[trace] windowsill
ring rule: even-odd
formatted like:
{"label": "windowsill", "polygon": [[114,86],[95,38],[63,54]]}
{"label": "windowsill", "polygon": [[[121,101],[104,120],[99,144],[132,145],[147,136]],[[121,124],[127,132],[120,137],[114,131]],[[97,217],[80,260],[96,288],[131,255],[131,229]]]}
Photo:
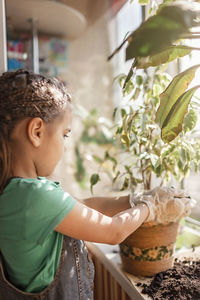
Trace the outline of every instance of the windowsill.
{"label": "windowsill", "polygon": [[[148,295],[141,294],[141,288],[135,285],[139,282],[148,284],[151,280],[151,278],[139,277],[130,274],[123,271],[121,263],[121,259],[119,253],[119,246],[117,245],[114,246],[105,244],[90,243],[86,242],[87,246],[94,256],[97,257],[104,266],[112,275],[129,297],[134,300],[148,300],[152,299],[147,296]],[[174,256],[181,259],[190,257],[195,258],[200,258],[200,247],[196,247],[194,251],[191,249],[179,252]]]}
{"label": "windowsill", "polygon": [[148,283],[149,281],[150,280],[142,277],[138,277],[131,275],[130,275],[124,271],[123,270],[121,264],[121,259],[119,253],[119,246],[117,245],[113,245],[115,246],[104,244],[90,243],[86,242],[87,246],[90,251],[91,251],[93,255],[99,259],[104,266],[112,275],[122,288],[128,295],[131,299],[136,300],[149,300],[150,298],[145,295],[142,295],[138,287],[136,286],[137,282],[143,282]]}

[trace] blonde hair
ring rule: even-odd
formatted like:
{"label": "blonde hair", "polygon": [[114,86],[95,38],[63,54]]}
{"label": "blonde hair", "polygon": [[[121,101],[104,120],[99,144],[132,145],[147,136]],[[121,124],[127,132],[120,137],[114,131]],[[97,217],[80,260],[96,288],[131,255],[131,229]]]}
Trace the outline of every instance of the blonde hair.
{"label": "blonde hair", "polygon": [[68,102],[71,102],[71,96],[67,93],[66,88],[62,82],[57,79],[38,74],[35,74],[22,69],[15,72],[4,72],[0,78],[0,194],[3,191],[8,179],[11,175],[11,150],[9,146],[9,141],[10,135],[17,122],[27,117],[39,117],[46,122],[52,122],[60,113],[64,111]]}

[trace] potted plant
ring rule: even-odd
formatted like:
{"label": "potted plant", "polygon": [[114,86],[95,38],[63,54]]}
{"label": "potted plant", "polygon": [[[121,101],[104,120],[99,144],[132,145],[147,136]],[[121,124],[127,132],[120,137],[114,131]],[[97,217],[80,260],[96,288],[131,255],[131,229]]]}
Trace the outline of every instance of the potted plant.
{"label": "potted plant", "polygon": [[[194,130],[197,120],[198,104],[191,99],[195,92],[200,86],[196,86],[191,89],[187,89],[200,65],[194,66],[180,73],[173,78],[166,72],[168,63],[189,54],[194,50],[200,50],[200,48],[195,48],[180,44],[176,40],[184,37],[191,38],[196,38],[197,34],[193,35],[188,28],[200,23],[194,21],[200,11],[195,11],[192,3],[171,1],[168,5],[159,4],[157,13],[146,20],[138,29],[128,36],[109,58],[116,54],[127,41],[126,60],[134,59],[128,75],[123,74],[118,76],[119,82],[122,88],[123,95],[130,99],[114,109],[113,116],[116,129],[114,137],[116,152],[123,148],[122,153],[126,153],[126,161],[122,163],[118,161],[118,166],[122,165],[125,168],[117,168],[114,160],[115,174],[114,182],[121,176],[124,180],[121,190],[141,185],[144,190],[152,188],[152,175],[161,178],[160,185],[174,177],[177,181],[181,181],[187,175],[191,168],[191,164],[198,170],[200,152],[199,143],[195,136],[198,132]],[[174,25],[180,28],[181,32],[174,33]],[[149,37],[154,37],[153,42]],[[145,48],[147,52],[142,53]],[[163,44],[160,42],[164,39]]]}
{"label": "potted plant", "polygon": [[[123,81],[123,91],[133,92],[130,100],[135,103],[121,110],[122,119],[117,131],[128,153],[134,154],[134,161],[124,166],[127,171],[122,188],[137,186],[141,179],[145,191],[152,188],[152,178],[154,174],[161,179],[160,186],[169,179],[170,175],[174,176],[176,180],[182,180],[188,173],[191,168],[191,162],[198,171],[200,145],[191,132],[196,124],[197,117],[194,109],[189,104],[193,95],[199,86],[186,90],[199,66],[194,66],[179,74],[167,85],[168,75],[164,74],[161,65],[175,59],[188,54],[193,49],[174,43],[179,39],[184,36],[192,37],[189,28],[193,27],[193,23],[199,12],[195,7],[176,2],[168,5],[161,5],[158,9],[156,14],[152,16],[127,38],[126,59],[134,58],[133,63],[128,75]],[[130,236],[120,245],[122,261],[126,270],[137,275],[149,276],[169,268],[173,265],[173,250],[178,230],[179,220],[171,220],[167,223],[158,224],[145,224]],[[137,75],[137,69],[145,69],[144,75]],[[154,67],[150,74],[146,69],[150,67]],[[135,101],[140,101],[137,106]],[[190,20],[186,25],[186,19]]]}
{"label": "potted plant", "polygon": [[[134,191],[138,188],[145,191],[152,189],[152,182],[157,181],[157,185],[161,186],[173,178],[177,181],[182,181],[193,167],[197,172],[200,159],[200,142],[195,137],[195,127],[197,120],[196,105],[193,96],[199,85],[188,90],[188,86],[192,80],[199,65],[190,68],[180,73],[171,79],[169,75],[165,70],[168,63],[191,53],[194,48],[183,45],[183,39],[195,37],[191,29],[199,24],[198,16],[200,11],[198,3],[165,1],[150,11],[152,15],[140,25],[141,26],[128,36],[109,58],[116,54],[127,42],[126,53],[126,60],[134,59],[128,75],[120,74],[119,79],[123,93],[129,100],[115,109],[113,115],[116,123],[115,142],[116,150],[122,152],[118,159],[114,153],[108,153],[107,157],[113,158],[113,182],[121,184],[121,190],[130,190]],[[139,275],[152,275],[158,272],[163,271],[171,267],[173,263],[173,251],[180,219],[161,224],[146,223],[124,241],[120,246],[122,259],[126,271]],[[101,178],[97,173],[92,175],[90,180],[92,188]]]}
{"label": "potted plant", "polygon": [[[182,180],[187,174],[191,168],[191,162],[198,171],[200,145],[191,132],[196,124],[197,117],[194,109],[189,104],[193,95],[199,86],[186,90],[199,66],[194,66],[179,74],[167,85],[168,75],[164,74],[161,65],[165,64],[172,60],[188,54],[193,49],[173,43],[185,35],[192,37],[189,30],[198,14],[195,14],[196,8],[188,6],[188,3],[181,4],[177,2],[169,5],[162,5],[158,8],[157,13],[148,19],[134,32],[127,38],[126,59],[134,58],[133,63],[128,75],[124,80],[123,85],[124,92],[133,90],[131,101],[139,101],[139,106],[135,103],[127,108],[123,108],[121,123],[117,131],[129,154],[134,154],[134,162],[125,166],[127,173],[124,179],[123,188],[135,186],[142,180],[144,190],[152,189],[152,179],[153,173],[161,179],[160,186],[169,179],[170,175],[174,176],[176,180]],[[120,245],[122,261],[126,270],[134,274],[148,276],[170,268],[173,263],[173,252],[180,220],[171,220],[167,224],[165,219],[165,223],[155,224],[145,224],[130,236]],[[142,68],[146,70],[142,75],[137,75],[137,70]],[[146,71],[149,66],[156,67],[150,72]],[[191,21],[186,24],[186,18]]]}

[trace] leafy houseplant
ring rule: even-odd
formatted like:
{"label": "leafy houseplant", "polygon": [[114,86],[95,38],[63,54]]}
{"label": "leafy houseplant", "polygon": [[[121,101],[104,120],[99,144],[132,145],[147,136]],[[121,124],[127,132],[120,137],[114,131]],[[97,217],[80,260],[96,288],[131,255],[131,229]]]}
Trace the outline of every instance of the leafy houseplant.
{"label": "leafy houseplant", "polygon": [[[198,34],[194,34],[191,29],[199,25],[199,18],[200,9],[198,3],[163,1],[163,3],[157,6],[155,11],[151,10],[151,15],[141,26],[128,36],[109,58],[115,55],[127,42],[126,53],[126,60],[134,59],[128,75],[120,75],[119,79],[124,95],[130,99],[114,110],[113,116],[117,118],[115,137],[115,145],[118,152],[123,152],[123,160],[119,160],[114,153],[109,153],[100,161],[101,165],[107,158],[113,161],[113,182],[119,181],[121,185],[121,190],[130,189],[134,190],[138,185],[141,189],[148,190],[152,188],[153,176],[159,178],[159,185],[162,185],[173,177],[179,182],[186,177],[193,166],[197,172],[200,159],[200,143],[196,137],[195,127],[197,120],[198,105],[195,101],[193,96],[200,85],[187,90],[188,86],[192,80],[199,65],[190,68],[179,74],[172,79],[166,72],[166,67],[168,63],[189,54],[194,50],[200,50],[183,44],[183,39],[197,38]],[[125,264],[125,269],[138,275],[151,275],[169,268],[173,262],[173,244],[176,239],[178,224],[173,222],[168,224],[160,224],[152,226],[148,223],[141,227],[123,242],[121,246],[122,252],[122,260]],[[101,178],[97,173],[92,175],[90,180],[92,188]],[[155,246],[151,242],[158,241]],[[130,267],[132,261],[135,267]],[[150,235],[150,245],[148,239]],[[169,240],[164,238],[169,236]],[[156,239],[160,236],[161,240]]]}
{"label": "leafy houseplant", "polygon": [[[127,152],[133,155],[134,161],[125,166],[127,173],[125,177],[122,189],[133,186],[137,186],[138,178],[142,180],[144,189],[151,189],[152,174],[156,174],[161,180],[160,185],[172,175],[178,180],[183,179],[191,168],[191,163],[198,171],[200,144],[191,132],[195,127],[197,119],[194,107],[194,103],[189,106],[192,97],[199,86],[187,90],[188,86],[194,77],[196,71],[199,66],[194,66],[179,74],[167,85],[167,75],[162,73],[162,64],[186,55],[193,49],[180,45],[176,42],[184,36],[193,37],[189,28],[195,26],[194,20],[198,15],[200,8],[177,2],[159,7],[156,14],[152,16],[127,38],[126,59],[134,58],[131,68],[123,83],[123,91],[134,92],[130,98],[133,103],[121,111],[122,117],[117,133],[124,144]],[[171,267],[173,263],[173,245],[176,239],[179,223],[173,222],[168,224],[160,224],[153,226],[145,224],[132,234],[120,245],[122,261],[126,270],[137,275],[152,275]],[[137,69],[145,69],[142,76],[137,74]],[[154,68],[151,73],[147,70],[150,66]],[[134,102],[139,100],[139,106]]]}
{"label": "leafy houseplant", "polygon": [[[135,189],[138,184],[142,184],[144,190],[152,189],[153,176],[159,178],[159,184],[162,185],[173,177],[176,181],[180,181],[188,175],[193,166],[197,172],[200,158],[200,142],[195,137],[196,132],[195,127],[197,120],[197,110],[195,102],[191,103],[187,113],[183,121],[181,133],[168,144],[167,139],[172,137],[168,133],[169,126],[176,126],[175,122],[178,117],[182,118],[182,115],[174,116],[176,111],[174,110],[171,118],[171,122],[168,126],[163,128],[162,135],[157,121],[161,112],[161,105],[158,111],[158,107],[161,97],[168,105],[175,96],[177,100],[180,94],[190,82],[190,73],[195,73],[196,66],[176,76],[167,88],[166,87],[169,79],[169,75],[164,73],[158,68],[153,71],[153,76],[144,73],[143,77],[140,75],[136,76],[136,82],[132,83],[132,88],[129,87],[129,94],[133,93],[130,98],[130,102],[122,107],[115,110],[116,115],[117,110],[121,112],[121,119],[118,123],[116,134],[122,143],[127,154],[127,159],[125,164],[121,168],[121,172],[116,168],[117,173],[115,179],[123,174],[124,178],[121,190],[128,188]],[[195,92],[196,86],[184,95],[187,101],[186,106],[191,98],[187,96]],[[180,122],[179,118],[176,122]],[[166,107],[164,111],[166,114]]]}
{"label": "leafy houseplant", "polygon": [[[168,63],[191,53],[191,51],[200,49],[187,46],[178,41],[184,38],[196,38],[189,29],[198,25],[199,6],[192,6],[198,3],[175,2],[165,5],[161,4],[155,14],[149,18],[135,31],[128,36],[109,58],[116,54],[127,41],[128,45],[126,49],[126,60],[134,59],[131,68],[127,76],[125,74],[119,75],[119,81],[122,87],[124,95],[129,97],[129,101],[114,109],[113,117],[117,115],[115,140],[119,141],[119,149],[123,148],[123,153],[126,153],[126,160],[120,161],[114,165],[114,171],[113,182],[119,179],[123,182],[121,189],[134,189],[141,184],[144,190],[152,188],[152,179],[154,175],[161,179],[159,183],[161,185],[174,177],[175,181],[180,181],[187,176],[192,168],[197,172],[200,159],[200,143],[195,137],[196,133],[195,128],[199,106],[192,97],[199,86],[186,90],[192,80],[199,65],[190,68],[179,74],[171,80],[169,74],[165,71]],[[93,174],[91,181],[92,186],[100,180],[99,174]],[[112,157],[116,157],[116,152]]]}

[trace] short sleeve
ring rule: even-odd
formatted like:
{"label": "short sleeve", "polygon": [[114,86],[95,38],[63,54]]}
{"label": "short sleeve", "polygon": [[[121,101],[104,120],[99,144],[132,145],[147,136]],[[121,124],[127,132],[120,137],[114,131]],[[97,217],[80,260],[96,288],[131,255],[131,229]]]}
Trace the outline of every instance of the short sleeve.
{"label": "short sleeve", "polygon": [[24,229],[24,238],[30,240],[34,241],[39,244],[43,244],[44,240],[49,237],[48,236],[73,208],[76,202],[76,200],[66,192],[62,188],[59,183],[48,180],[44,178],[39,180],[35,180],[34,182],[20,182],[24,185],[23,190],[29,190],[26,194],[26,202]]}

